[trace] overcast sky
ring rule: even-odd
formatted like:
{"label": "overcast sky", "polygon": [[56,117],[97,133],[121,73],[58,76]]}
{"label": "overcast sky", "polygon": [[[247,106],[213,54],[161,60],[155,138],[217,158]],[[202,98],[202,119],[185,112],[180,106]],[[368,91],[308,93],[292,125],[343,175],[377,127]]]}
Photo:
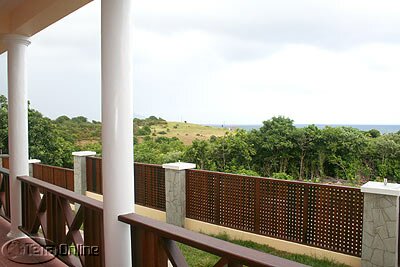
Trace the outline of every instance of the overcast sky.
{"label": "overcast sky", "polygon": [[[400,124],[400,2],[383,0],[377,1],[337,1],[282,0],[278,1],[254,0],[211,0],[147,0],[134,2],[134,59],[134,113],[144,116],[153,115],[176,121],[185,120],[198,123],[257,124],[274,116],[283,115],[292,118],[297,123],[378,124]],[[100,0],[91,3],[34,36],[28,50],[28,76],[29,98],[33,107],[52,119],[61,115],[76,116],[81,115],[100,121]],[[0,94],[6,94],[6,54],[0,55]]]}

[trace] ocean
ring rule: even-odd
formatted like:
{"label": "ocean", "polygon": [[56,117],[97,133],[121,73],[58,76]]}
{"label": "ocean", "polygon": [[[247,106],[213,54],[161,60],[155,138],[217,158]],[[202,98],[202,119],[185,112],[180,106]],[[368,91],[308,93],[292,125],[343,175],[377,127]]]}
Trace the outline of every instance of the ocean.
{"label": "ocean", "polygon": [[[351,127],[364,131],[367,131],[373,129],[379,130],[382,134],[387,133],[394,133],[400,131],[400,125],[355,125],[357,124],[352,125],[328,124],[314,124],[319,128],[324,128],[325,126],[338,127],[342,126]],[[238,129],[238,128],[247,130],[258,129],[263,125],[259,124],[261,125],[237,125],[233,124],[227,125],[217,125],[213,124],[212,126],[211,124],[207,126],[209,126],[234,129]],[[300,128],[308,126],[308,124],[295,124],[296,127]]]}

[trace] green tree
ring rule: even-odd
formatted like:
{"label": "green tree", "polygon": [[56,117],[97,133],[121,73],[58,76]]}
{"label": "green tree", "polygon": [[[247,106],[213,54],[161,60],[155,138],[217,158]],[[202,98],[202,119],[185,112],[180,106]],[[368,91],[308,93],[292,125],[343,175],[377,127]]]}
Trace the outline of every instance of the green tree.
{"label": "green tree", "polygon": [[77,123],[87,123],[88,121],[86,117],[82,116],[77,116],[79,117],[75,117],[71,118],[71,121]]}
{"label": "green tree", "polygon": [[33,158],[38,158],[44,163],[59,166],[72,167],[73,164],[71,154],[76,148],[73,143],[63,138],[61,132],[51,120],[45,117],[39,112],[30,108],[28,112],[29,146],[29,156]]}
{"label": "green tree", "polygon": [[243,130],[238,130],[234,132],[229,132],[224,136],[216,138],[211,144],[211,151],[210,155],[212,159],[215,164],[218,171],[222,171],[235,172],[231,170],[247,169],[251,169],[252,156],[255,154],[255,150],[250,142],[248,133]]}
{"label": "green tree", "polygon": [[294,131],[294,142],[295,146],[294,146],[297,151],[297,155],[299,159],[299,172],[298,176],[300,180],[304,178],[304,171],[308,165],[311,170],[312,174],[314,169],[318,148],[318,143],[321,137],[321,132],[317,126],[313,125],[308,126],[303,128],[299,128]]}
{"label": "green tree", "polygon": [[294,145],[294,134],[295,128],[291,119],[280,116],[278,117],[274,117],[270,120],[263,122],[263,126],[258,130],[253,130],[251,139],[253,143],[254,148],[256,148],[256,154],[254,158],[255,163],[263,174],[268,176],[275,172],[278,173],[287,172],[289,161],[292,157]]}
{"label": "green tree", "polygon": [[353,179],[362,172],[362,156],[367,148],[367,138],[360,130],[350,127],[325,127],[322,132],[322,137],[324,145],[323,150],[326,156],[325,167],[327,174],[333,177],[338,177],[348,179]]}
{"label": "green tree", "polygon": [[55,122],[58,123],[63,123],[67,122],[71,120],[68,116],[64,115],[62,116],[58,116],[60,117],[56,118]]}
{"label": "green tree", "polygon": [[381,134],[379,130],[375,129],[372,129],[366,132],[369,136],[373,138],[377,138],[377,137],[381,136]]}
{"label": "green tree", "polygon": [[135,145],[135,161],[138,162],[157,164],[161,164],[165,163],[176,162],[183,159],[185,151],[185,146],[179,139],[175,138],[159,137],[154,139],[147,135],[143,140],[143,141]]}
{"label": "green tree", "polygon": [[205,169],[210,168],[210,152],[211,154],[210,142],[209,142],[205,140],[199,140],[197,139],[192,142],[192,144],[187,150],[185,154],[185,160],[189,162],[195,163],[200,169]]}
{"label": "green tree", "polygon": [[137,135],[140,136],[150,135],[151,133],[151,129],[148,125],[144,125],[146,126],[143,126],[137,130]]}

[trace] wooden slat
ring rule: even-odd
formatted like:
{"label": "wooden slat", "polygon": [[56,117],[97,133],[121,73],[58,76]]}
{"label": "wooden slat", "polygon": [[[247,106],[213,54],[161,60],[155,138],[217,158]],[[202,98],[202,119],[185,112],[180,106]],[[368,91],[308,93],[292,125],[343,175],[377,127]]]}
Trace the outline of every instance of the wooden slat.
{"label": "wooden slat", "polygon": [[182,253],[178,247],[175,241],[163,238],[161,238],[162,244],[164,249],[167,254],[169,259],[174,267],[188,267],[188,265]]}
{"label": "wooden slat", "polygon": [[90,157],[86,157],[86,177],[87,187],[87,191],[94,192],[93,185],[92,186],[93,181],[92,176],[93,176],[92,169],[93,159]]}
{"label": "wooden slat", "polygon": [[9,161],[9,157],[3,157],[2,160],[2,167],[8,169],[9,169],[9,164],[10,166]]}
{"label": "wooden slat", "polygon": [[[104,237],[103,216],[102,212],[95,211],[89,208],[85,207],[84,210],[84,240],[86,245],[93,246],[98,246],[100,253],[104,254]],[[91,267],[104,266],[104,257],[94,256],[95,255],[90,255],[85,257],[85,266]]]}
{"label": "wooden slat", "polygon": [[215,267],[225,267],[227,265],[229,261],[225,258],[220,258],[214,266]]}

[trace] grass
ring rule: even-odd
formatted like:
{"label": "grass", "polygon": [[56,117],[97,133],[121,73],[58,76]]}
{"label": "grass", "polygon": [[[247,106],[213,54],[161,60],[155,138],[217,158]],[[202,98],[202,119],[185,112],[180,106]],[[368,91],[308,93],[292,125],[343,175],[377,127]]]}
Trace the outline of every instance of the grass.
{"label": "grass", "polygon": [[217,136],[222,136],[226,133],[227,129],[220,128],[189,123],[177,122],[168,122],[167,124],[163,124],[151,126],[152,133],[155,132],[157,137],[163,136],[166,137],[176,137],[182,141],[186,145],[191,145],[193,140],[197,139],[202,140],[208,140],[212,135]]}
{"label": "grass", "polygon": [[[307,265],[313,266],[324,267],[347,267],[347,265],[342,264],[326,259],[318,259],[314,257],[303,255],[297,254],[293,254],[277,250],[266,245],[259,244],[251,241],[247,241],[232,239],[226,234],[221,234],[214,237],[237,244],[246,247],[250,248],[294,261]],[[219,259],[219,257],[211,254],[188,246],[183,244],[178,244],[178,245],[186,259],[189,266],[194,267],[204,267],[213,266]]]}

